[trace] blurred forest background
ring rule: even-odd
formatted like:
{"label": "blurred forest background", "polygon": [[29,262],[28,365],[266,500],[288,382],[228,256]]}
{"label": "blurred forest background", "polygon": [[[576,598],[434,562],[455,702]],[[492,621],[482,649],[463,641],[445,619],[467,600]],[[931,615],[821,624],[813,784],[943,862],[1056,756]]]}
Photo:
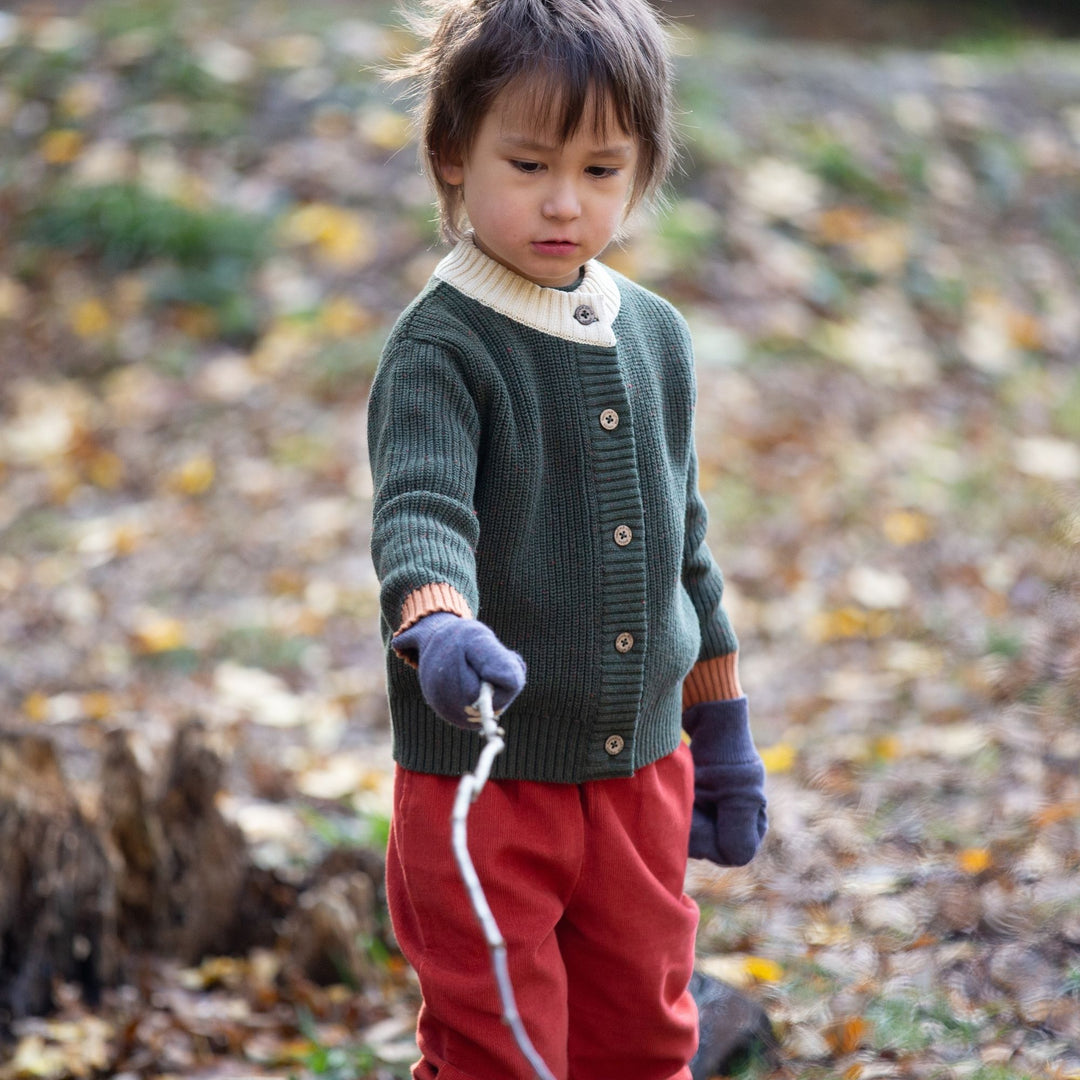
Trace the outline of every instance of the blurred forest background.
{"label": "blurred forest background", "polygon": [[[384,335],[440,256],[404,108],[373,70],[406,44],[388,5],[366,2],[39,0],[0,12],[0,1078],[405,1076],[417,991],[393,949],[379,895],[391,769],[374,578],[367,551],[371,490],[364,443],[364,399]],[[610,262],[675,301],[691,321],[698,349],[702,477],[769,780],[771,831],[761,856],[744,871],[692,866],[689,886],[702,907],[700,966],[764,1003],[782,1038],[783,1063],[746,1065],[746,1077],[1080,1079],[1080,46],[1076,5],[846,0],[701,3],[674,4],[686,153],[667,208],[641,220]]]}

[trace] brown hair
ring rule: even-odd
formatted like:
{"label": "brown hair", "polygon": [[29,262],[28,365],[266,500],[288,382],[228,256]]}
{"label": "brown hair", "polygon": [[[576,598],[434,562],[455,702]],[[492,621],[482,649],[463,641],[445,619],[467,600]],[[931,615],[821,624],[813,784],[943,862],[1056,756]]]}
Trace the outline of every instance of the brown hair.
{"label": "brown hair", "polygon": [[660,191],[674,159],[671,74],[666,38],[660,18],[646,0],[427,0],[427,12],[405,17],[427,44],[399,61],[388,77],[413,81],[422,164],[437,190],[440,232],[447,241],[461,238],[463,210],[460,188],[443,181],[437,165],[466,158],[481,123],[499,93],[518,80],[526,80],[533,91],[538,124],[564,141],[577,132],[590,105],[592,128],[599,134],[609,108],[620,127],[638,143],[638,158],[629,201],[630,208]]}

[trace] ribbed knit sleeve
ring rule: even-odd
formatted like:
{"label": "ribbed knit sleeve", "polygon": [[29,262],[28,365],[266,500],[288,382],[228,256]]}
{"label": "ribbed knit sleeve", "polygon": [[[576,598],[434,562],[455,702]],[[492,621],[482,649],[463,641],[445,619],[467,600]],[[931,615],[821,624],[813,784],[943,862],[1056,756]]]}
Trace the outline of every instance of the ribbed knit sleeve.
{"label": "ribbed knit sleeve", "polygon": [[687,477],[686,518],[682,580],[696,611],[701,631],[701,648],[699,662],[735,653],[738,649],[738,641],[723,605],[724,580],[707,545],[708,512],[698,488],[698,467],[696,451],[692,447]]}
{"label": "ribbed knit sleeve", "polygon": [[473,501],[480,429],[475,406],[452,352],[446,347],[402,336],[400,348],[390,348],[382,359],[369,398],[368,433],[374,495],[371,547],[374,565],[381,582],[381,608],[385,632],[392,633],[401,628],[409,598],[431,593],[430,586],[448,586],[475,612],[478,605],[475,558],[479,532]]}

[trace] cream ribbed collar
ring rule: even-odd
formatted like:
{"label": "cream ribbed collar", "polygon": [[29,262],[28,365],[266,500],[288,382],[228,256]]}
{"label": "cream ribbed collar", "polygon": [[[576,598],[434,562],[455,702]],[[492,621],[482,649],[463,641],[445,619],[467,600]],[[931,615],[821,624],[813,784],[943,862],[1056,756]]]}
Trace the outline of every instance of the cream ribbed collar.
{"label": "cream ribbed collar", "polygon": [[489,257],[477,247],[470,233],[435,268],[434,275],[463,293],[515,321],[545,333],[575,342],[611,346],[617,344],[612,324],[620,309],[620,295],[617,284],[604,266],[594,259],[584,263],[584,276],[578,287],[572,291],[541,287],[515,273]]}

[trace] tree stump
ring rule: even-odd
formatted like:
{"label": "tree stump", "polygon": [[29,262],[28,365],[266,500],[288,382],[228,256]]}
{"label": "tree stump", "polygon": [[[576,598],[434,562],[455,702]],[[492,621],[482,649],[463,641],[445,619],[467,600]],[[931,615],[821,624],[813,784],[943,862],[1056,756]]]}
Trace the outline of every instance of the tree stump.
{"label": "tree stump", "polygon": [[101,988],[116,978],[118,957],[116,930],[117,904],[113,871],[100,837],[66,786],[52,742],[36,733],[0,732],[0,1031],[13,1019],[48,1011],[53,1005],[54,979],[77,981],[89,1001],[95,1001]]}
{"label": "tree stump", "polygon": [[250,869],[250,859],[241,829],[222,815],[215,800],[223,787],[225,764],[207,743],[203,725],[193,721],[180,728],[176,735],[162,793],[155,808],[164,844],[158,864],[161,868],[157,902],[163,917],[159,943],[165,952],[191,964],[206,954],[234,952],[237,915]]}
{"label": "tree stump", "polygon": [[191,965],[212,954],[242,954],[255,946],[283,946],[288,971],[318,981],[363,983],[373,974],[362,943],[378,932],[376,912],[381,881],[381,858],[371,852],[332,852],[301,885],[254,865],[241,830],[217,807],[226,769],[199,722],[191,721],[178,728],[161,776],[153,786],[139,768],[124,731],[114,730],[106,735],[101,771],[101,793],[94,821],[86,815],[69,789],[51,739],[36,732],[0,733],[0,1041],[13,1020],[50,1011],[57,980],[78,984],[89,1004],[95,1002],[101,989],[122,979],[127,961],[138,954],[169,956]]}

